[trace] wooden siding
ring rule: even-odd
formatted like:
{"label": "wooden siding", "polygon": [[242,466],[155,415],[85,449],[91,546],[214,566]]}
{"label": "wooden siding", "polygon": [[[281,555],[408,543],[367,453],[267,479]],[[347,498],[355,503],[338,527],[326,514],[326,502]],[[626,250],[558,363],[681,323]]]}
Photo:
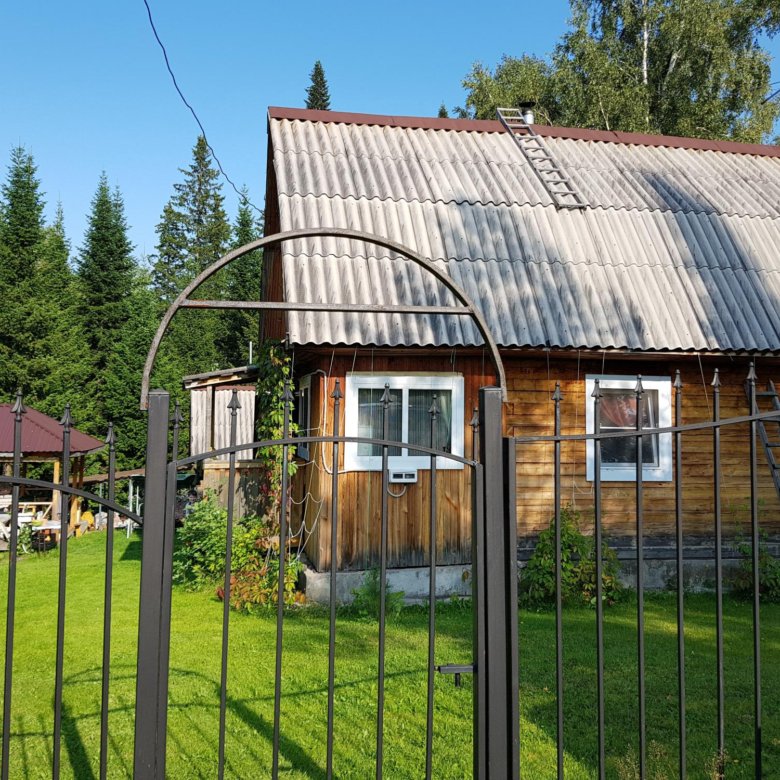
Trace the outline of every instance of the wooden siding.
{"label": "wooden siding", "polygon": [[[326,356],[308,363],[302,374],[315,371],[311,384],[312,426],[327,435],[333,432],[334,405],[330,396],[339,378],[343,392],[346,374],[350,371],[403,374],[423,371],[461,373],[464,377],[464,452],[468,457],[472,452],[471,419],[480,387],[494,383],[492,368],[481,357],[461,356],[450,350],[429,354],[421,361],[420,356],[374,353],[368,348],[349,355]],[[378,562],[380,538],[381,503],[381,472],[352,471],[339,475],[339,567],[343,569],[363,569]],[[330,567],[330,506],[332,454],[330,445],[315,445],[311,451],[311,462],[300,466],[294,481],[294,515],[297,528],[302,518],[306,525],[307,553],[318,570]],[[427,562],[429,545],[430,473],[419,469],[417,484],[391,486],[392,491],[404,495],[389,498],[389,566],[422,566]],[[437,480],[437,555],[441,563],[462,563],[470,561],[471,498],[468,468],[461,470],[439,470]],[[344,402],[338,429],[344,431]],[[343,468],[343,446],[339,465]]]}
{"label": "wooden siding", "polygon": [[[585,433],[585,374],[672,376],[679,367],[684,384],[683,423],[703,422],[711,418],[712,392],[710,384],[715,366],[721,369],[721,417],[744,415],[748,410],[743,387],[748,361],[725,358],[670,357],[666,360],[649,360],[612,354],[589,359],[556,355],[549,359],[536,355],[505,355],[509,397],[505,409],[505,434],[517,436],[551,435],[553,431],[553,405],[550,398],[556,379],[560,381],[564,398],[561,407],[563,433]],[[333,402],[330,398],[337,377],[343,384],[348,370],[390,373],[455,371],[463,374],[465,382],[465,453],[472,454],[470,421],[480,387],[495,383],[490,366],[474,355],[436,351],[400,355],[362,348],[351,354],[309,354],[299,359],[302,374],[316,371],[311,384],[312,424],[326,434],[332,433]],[[378,562],[381,480],[379,472],[351,472],[339,475],[339,568],[360,569]],[[330,532],[331,450],[313,446],[311,463],[300,464],[293,486],[295,528],[305,521],[306,552],[317,569],[322,570],[330,566]],[[521,539],[532,537],[547,526],[553,513],[552,444],[523,444],[516,449],[518,531]],[[418,484],[409,486],[402,498],[390,498],[389,566],[418,566],[428,561],[429,472],[420,470]],[[683,497],[685,537],[705,537],[712,534],[712,433],[704,432],[684,435]],[[438,559],[443,563],[462,563],[470,561],[470,489],[467,471],[451,471],[438,473]],[[744,425],[722,428],[722,502],[725,531],[731,535],[744,531],[749,518],[748,428]],[[580,512],[586,533],[593,529],[593,485],[586,480],[585,443],[575,443],[562,445],[562,502]],[[631,537],[634,533],[634,482],[603,483],[604,529],[610,537]],[[644,483],[646,535],[666,537],[674,532],[674,483]],[[775,492],[763,451],[759,444],[757,459],[760,509],[763,527],[772,532],[780,531],[780,502]],[[758,364],[759,378],[780,380],[780,360],[762,359]],[[343,404],[339,430],[344,431]]]}
{"label": "wooden siding", "polygon": [[[228,408],[232,395],[233,389],[237,389],[240,406],[237,412],[237,444],[252,442],[255,438],[255,387],[246,385],[236,386],[227,385],[212,387],[191,389],[190,448],[191,455],[198,455],[229,446],[230,440],[230,412]],[[252,459],[252,449],[237,452],[237,459]],[[223,455],[217,459],[227,461],[229,456]]]}
{"label": "wooden siding", "polygon": [[[586,403],[593,403],[585,394],[585,374],[617,374],[673,377],[679,367],[683,383],[682,424],[711,420],[713,396],[710,384],[716,367],[721,368],[721,418],[734,417],[749,413],[743,385],[747,370],[747,361],[707,359],[700,364],[697,359],[660,361],[619,360],[612,356],[605,361],[555,361],[549,379],[545,360],[513,361],[509,373],[509,402],[506,413],[507,432],[518,437],[553,434],[553,406],[550,396],[557,378],[564,396],[561,405],[562,431],[566,434],[584,434]],[[517,447],[517,493],[518,531],[521,536],[534,535],[547,526],[553,513],[553,448],[551,444],[522,444]],[[684,534],[703,538],[713,533],[713,484],[712,431],[684,433],[682,481]],[[746,424],[722,427],[721,438],[722,508],[725,534],[731,535],[746,531],[749,520],[749,429]],[[586,454],[584,442],[562,444],[562,502],[581,512],[586,530],[593,527],[593,483],[586,480]],[[635,535],[635,482],[604,482],[602,498],[604,530],[612,537]],[[668,536],[674,533],[674,482],[644,482],[644,523],[647,536]],[[757,459],[760,511],[766,530],[780,530],[780,503],[759,441]],[[780,363],[767,361],[758,365],[762,380],[780,376]]]}

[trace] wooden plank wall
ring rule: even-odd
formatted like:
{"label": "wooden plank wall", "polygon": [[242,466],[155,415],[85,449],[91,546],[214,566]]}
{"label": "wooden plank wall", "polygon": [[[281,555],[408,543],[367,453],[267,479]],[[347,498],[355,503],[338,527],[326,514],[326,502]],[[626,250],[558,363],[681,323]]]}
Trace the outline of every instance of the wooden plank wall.
{"label": "wooden plank wall", "polygon": [[[673,377],[679,367],[683,383],[682,423],[687,424],[712,419],[712,379],[716,366],[721,370],[721,418],[748,414],[748,404],[743,385],[748,369],[746,360],[735,361],[728,358],[702,360],[701,367],[697,359],[658,361],[631,361],[610,358],[586,361],[552,360],[548,380],[548,366],[545,360],[512,361],[509,371],[509,403],[506,413],[507,431],[516,436],[550,435],[553,431],[553,405],[550,398],[556,379],[561,382],[563,397],[561,408],[563,434],[585,433],[585,406],[593,400],[585,398],[585,375],[599,373]],[[553,513],[553,447],[549,444],[527,444],[517,446],[517,488],[518,530],[521,537],[536,534],[548,525]],[[708,431],[683,435],[683,529],[687,536],[707,537],[713,530],[713,478],[712,433]],[[749,519],[749,431],[747,425],[722,427],[721,437],[722,467],[722,507],[725,533],[733,535],[747,530]],[[593,485],[585,479],[585,443],[562,445],[562,501],[582,513],[586,531],[593,526]],[[604,529],[611,537],[635,535],[635,482],[603,483]],[[648,537],[674,534],[674,483],[644,483],[644,522]],[[764,527],[770,531],[780,531],[780,503],[773,485],[764,453],[759,441],[757,461],[760,513]],[[767,360],[758,363],[759,380],[780,379],[780,363]]]}
{"label": "wooden plank wall", "polygon": [[[464,374],[464,399],[465,453],[469,457],[472,451],[472,432],[469,425],[481,386],[495,384],[490,363],[479,356],[462,356],[448,350],[439,354],[392,356],[363,349],[356,354],[335,356],[309,362],[303,373],[320,370],[311,380],[312,426],[318,426],[327,435],[333,432],[334,403],[330,397],[338,377],[343,391],[346,374],[350,371],[373,371],[377,373],[455,372]],[[377,472],[349,472],[339,476],[339,567],[343,569],[363,569],[377,563],[379,558],[381,508],[381,474]],[[417,484],[391,486],[392,491],[404,495],[389,500],[389,565],[396,567],[424,565],[428,559],[429,540],[430,474],[420,469]],[[304,517],[307,533],[307,554],[319,571],[330,567],[330,506],[332,454],[330,445],[312,447],[312,463],[301,465],[295,478],[294,501],[300,502],[307,495],[304,508],[296,510],[296,517]],[[443,563],[462,563],[470,560],[471,512],[470,482],[466,470],[439,471],[437,481],[437,557]],[[344,406],[343,401],[338,430],[344,432]],[[343,468],[343,446],[339,463]]]}
{"label": "wooden plank wall", "polygon": [[[684,384],[683,423],[711,419],[713,371],[717,366],[721,372],[721,417],[744,415],[748,410],[743,384],[747,371],[747,360],[682,358],[646,360],[607,355],[589,359],[557,355],[548,358],[538,354],[505,356],[509,399],[505,409],[505,434],[519,436],[550,435],[553,431],[553,405],[550,398],[556,379],[561,383],[564,398],[561,407],[563,433],[585,433],[585,375],[591,373],[674,377],[674,370],[680,368]],[[347,371],[403,372],[456,370],[465,376],[465,452],[470,456],[472,448],[470,421],[480,386],[495,384],[490,364],[472,355],[428,354],[390,355],[363,349],[354,354],[309,358],[302,373],[319,370],[312,382],[312,425],[320,424],[326,434],[332,433],[333,403],[329,397],[338,377],[343,385]],[[381,480],[379,472],[353,472],[340,475],[339,568],[361,569],[378,562]],[[319,571],[330,566],[330,447],[314,446],[312,463],[301,465],[294,481],[293,516],[305,520],[308,556]],[[552,444],[534,444],[517,447],[517,509],[519,538],[533,537],[547,526],[553,513]],[[409,486],[403,498],[390,499],[390,566],[417,566],[426,564],[428,547],[429,473],[420,470],[418,484]],[[713,519],[711,432],[685,434],[683,478],[684,526],[687,538],[711,535]],[[438,557],[444,564],[470,561],[470,487],[464,471],[439,472]],[[727,535],[746,530],[749,519],[748,427],[744,425],[722,428],[722,508]],[[585,533],[593,529],[593,486],[585,478],[585,443],[562,446],[563,501],[581,513]],[[631,537],[634,533],[634,482],[603,484],[604,528],[611,537]],[[644,483],[646,535],[662,537],[674,533],[674,483]],[[762,526],[771,532],[780,532],[780,506],[760,442],[758,450],[759,502]],[[780,361],[765,358],[758,361],[759,380],[780,382]],[[339,430],[344,431],[343,402]]]}

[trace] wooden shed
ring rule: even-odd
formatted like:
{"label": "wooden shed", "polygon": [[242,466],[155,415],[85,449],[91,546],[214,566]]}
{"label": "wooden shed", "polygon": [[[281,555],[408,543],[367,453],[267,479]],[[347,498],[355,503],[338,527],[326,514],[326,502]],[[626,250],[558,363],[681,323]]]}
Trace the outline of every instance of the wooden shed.
{"label": "wooden shed", "polygon": [[[719,368],[721,417],[749,413],[743,382],[754,360],[763,391],[769,380],[780,381],[780,200],[780,147],[537,126],[510,130],[502,122],[396,117],[270,108],[266,209],[266,233],[323,226],[358,229],[407,245],[447,273],[477,304],[501,350],[507,373],[506,434],[520,437],[553,433],[552,391],[561,382],[564,432],[593,432],[592,393],[596,378],[607,396],[601,423],[629,429],[635,420],[621,410],[641,373],[646,391],[645,426],[671,426],[677,370],[684,385],[681,423],[705,421],[713,416],[713,375]],[[444,396],[450,412],[444,437],[459,455],[471,452],[470,421],[479,387],[495,383],[477,330],[463,317],[306,311],[268,314],[264,321],[265,336],[286,339],[295,353],[302,429],[334,432],[332,392],[338,379],[345,394],[338,431],[375,433],[374,392],[387,383],[405,411],[397,433],[414,441],[412,417],[432,391]],[[454,305],[451,293],[406,258],[358,242],[327,238],[290,241],[265,255],[265,290],[269,301]],[[302,452],[294,504],[306,531],[308,556],[319,570],[329,566],[331,469],[338,467],[341,498],[339,566],[360,569],[377,560],[381,476],[374,456],[346,446],[337,465],[325,447]],[[398,488],[390,503],[390,566],[415,566],[426,562],[428,470],[399,452],[390,467],[414,467],[417,481]],[[690,554],[710,550],[713,515],[712,434],[686,435],[682,472],[686,542]],[[552,445],[530,444],[517,447],[517,514],[521,549],[529,545],[553,515]],[[648,556],[668,557],[674,498],[670,436],[658,435],[645,448],[645,530],[652,542]],[[470,555],[469,483],[466,470],[439,470],[439,561],[465,563]],[[722,429],[722,503],[727,535],[745,528],[750,490],[748,428],[743,424]],[[617,546],[632,547],[635,466],[629,454],[612,449],[603,467],[605,531]],[[593,526],[593,449],[579,441],[563,447],[563,498],[580,513],[586,530]],[[780,532],[780,503],[766,449],[758,450],[761,527],[774,534]],[[531,147],[542,150],[558,174],[545,173]],[[565,177],[577,197],[565,203],[557,183]]]}

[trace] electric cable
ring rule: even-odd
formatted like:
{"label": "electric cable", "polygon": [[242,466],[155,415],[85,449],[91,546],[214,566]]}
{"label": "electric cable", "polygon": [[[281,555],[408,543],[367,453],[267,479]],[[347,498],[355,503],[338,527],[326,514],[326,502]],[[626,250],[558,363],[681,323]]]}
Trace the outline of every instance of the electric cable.
{"label": "electric cable", "polygon": [[166,66],[175,88],[184,105],[189,109],[199,128],[207,147],[221,174],[239,197],[241,202],[247,204],[259,214],[263,216],[263,211],[256,206],[246,195],[240,191],[224,169],[214,149],[208,140],[205,129],[196,111],[186,98],[180,88],[170,63],[167,51],[157,31],[148,0],[143,0],[147,12],[150,25],[155,38],[163,54]]}

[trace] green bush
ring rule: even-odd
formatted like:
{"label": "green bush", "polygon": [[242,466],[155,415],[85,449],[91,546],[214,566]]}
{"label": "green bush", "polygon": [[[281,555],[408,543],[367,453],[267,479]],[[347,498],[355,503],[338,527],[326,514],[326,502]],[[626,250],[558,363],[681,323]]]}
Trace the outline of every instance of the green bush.
{"label": "green bush", "polygon": [[[380,573],[379,568],[375,566],[366,571],[362,584],[352,591],[354,598],[349,611],[362,617],[367,617],[378,620],[380,609]],[[385,593],[385,613],[387,618],[394,619],[398,617],[404,605],[404,591],[395,591],[387,581]]]}
{"label": "green bush", "polygon": [[[568,506],[561,510],[561,567],[562,599],[568,603],[583,603],[595,607],[597,586],[596,567],[596,545],[593,537],[584,535],[580,530],[580,514]],[[522,573],[520,584],[521,601],[526,605],[536,607],[555,602],[555,521],[553,517],[548,528],[540,534],[533,553]],[[602,546],[602,601],[606,604],[613,604],[618,600],[621,590],[619,579],[619,564],[616,552],[603,541]]]}
{"label": "green bush", "polygon": [[[209,496],[193,506],[182,527],[177,529],[173,558],[173,583],[196,589],[209,585],[217,585],[217,594],[220,599],[224,597],[223,585],[227,544],[227,512],[217,504],[213,496]],[[231,606],[237,610],[250,611],[258,606],[276,604],[278,597],[279,551],[279,536],[271,534],[271,524],[265,517],[245,516],[234,521],[231,568]],[[288,555],[285,567],[284,602],[290,604],[297,601],[296,584],[302,565],[299,560]]]}
{"label": "green bush", "polygon": [[[767,602],[780,603],[780,561],[769,552],[766,532],[762,530],[759,540],[759,588],[760,598]],[[737,543],[736,547],[741,556],[738,571],[732,583],[734,589],[738,594],[748,596],[753,594],[752,543],[749,539],[741,538]]]}

